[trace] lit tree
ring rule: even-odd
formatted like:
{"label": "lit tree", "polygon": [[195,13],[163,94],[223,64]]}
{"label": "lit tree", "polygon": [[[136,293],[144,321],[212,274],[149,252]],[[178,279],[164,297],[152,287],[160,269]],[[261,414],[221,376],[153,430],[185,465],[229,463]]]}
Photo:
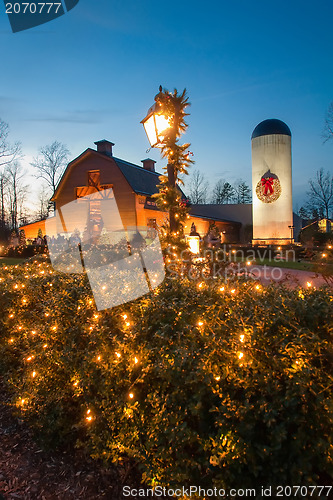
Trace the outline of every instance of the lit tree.
{"label": "lit tree", "polygon": [[184,246],[182,242],[184,238],[184,225],[188,212],[187,203],[182,198],[182,194],[176,184],[184,184],[181,178],[182,175],[188,175],[188,169],[190,165],[194,163],[190,156],[189,149],[190,143],[179,144],[180,136],[187,130],[188,126],[184,119],[189,115],[185,110],[190,105],[186,93],[186,88],[180,95],[175,88],[173,94],[165,89],[160,88],[160,92],[155,99],[159,106],[162,114],[169,119],[169,128],[165,131],[161,147],[162,157],[167,159],[168,165],[164,168],[165,174],[160,177],[159,193],[154,195],[158,206],[164,210],[169,211],[169,223],[163,225],[163,239],[167,245],[176,245],[179,249]]}
{"label": "lit tree", "polygon": [[207,194],[209,186],[207,181],[202,173],[198,170],[194,170],[193,174],[191,176],[189,184],[189,197],[192,204],[202,204],[206,202],[207,198]]}

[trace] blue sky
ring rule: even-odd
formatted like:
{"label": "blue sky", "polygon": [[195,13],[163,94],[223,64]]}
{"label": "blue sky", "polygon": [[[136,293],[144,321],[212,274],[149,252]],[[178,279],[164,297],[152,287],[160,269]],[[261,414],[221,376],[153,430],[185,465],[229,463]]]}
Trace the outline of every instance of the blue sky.
{"label": "blue sky", "polygon": [[[251,133],[259,122],[268,118],[279,118],[286,122],[292,131],[294,207],[301,206],[309,178],[321,167],[332,170],[333,142],[324,144],[321,135],[326,111],[333,98],[333,44],[332,29],[333,7],[331,0],[315,2],[294,0],[274,2],[254,0],[198,2],[194,0],[169,3],[146,0],[136,1],[80,0],[79,4],[66,15],[40,27],[13,34],[2,3],[0,9],[1,72],[0,79],[0,117],[10,124],[12,140],[21,140],[26,157],[23,163],[29,169],[29,162],[41,146],[56,140],[66,143],[73,158],[88,147],[94,147],[94,141],[105,138],[115,143],[114,155],[137,164],[147,156],[148,143],[140,121],[151,104],[160,84],[171,90],[187,88],[191,103],[188,132],[183,139],[190,142],[197,168],[206,175],[212,186],[222,177],[232,182],[239,178],[251,182]],[[151,150],[149,156],[161,163],[158,150]]]}

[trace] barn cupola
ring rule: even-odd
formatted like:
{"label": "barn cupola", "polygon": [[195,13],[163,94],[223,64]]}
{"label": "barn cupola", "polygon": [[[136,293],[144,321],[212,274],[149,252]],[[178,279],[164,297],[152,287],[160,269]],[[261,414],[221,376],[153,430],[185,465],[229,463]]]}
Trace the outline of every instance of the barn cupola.
{"label": "barn cupola", "polygon": [[97,152],[98,152],[107,156],[111,157],[113,156],[112,149],[113,145],[114,147],[114,143],[111,142],[104,139],[104,140],[97,141],[94,143],[97,147]]}

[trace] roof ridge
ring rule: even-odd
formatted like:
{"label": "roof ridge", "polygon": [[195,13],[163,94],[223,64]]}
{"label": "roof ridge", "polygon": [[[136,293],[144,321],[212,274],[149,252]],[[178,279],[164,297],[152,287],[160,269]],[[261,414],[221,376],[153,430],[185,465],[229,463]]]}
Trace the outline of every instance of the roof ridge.
{"label": "roof ridge", "polygon": [[143,168],[142,166],[134,164],[130,162],[126,162],[128,161],[112,156],[114,157],[112,157],[116,162],[119,161],[129,166],[137,168],[141,170],[142,171],[146,172],[150,174],[158,175],[158,176],[162,175],[162,174],[155,171],[150,171]]}

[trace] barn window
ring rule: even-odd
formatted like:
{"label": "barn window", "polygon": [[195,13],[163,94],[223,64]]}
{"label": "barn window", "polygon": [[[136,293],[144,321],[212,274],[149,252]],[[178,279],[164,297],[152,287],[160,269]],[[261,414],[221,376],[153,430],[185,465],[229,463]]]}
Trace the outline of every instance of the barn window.
{"label": "barn window", "polygon": [[100,172],[99,170],[95,170],[93,171],[88,171],[88,186],[91,186],[96,188],[97,190],[100,184]]}

